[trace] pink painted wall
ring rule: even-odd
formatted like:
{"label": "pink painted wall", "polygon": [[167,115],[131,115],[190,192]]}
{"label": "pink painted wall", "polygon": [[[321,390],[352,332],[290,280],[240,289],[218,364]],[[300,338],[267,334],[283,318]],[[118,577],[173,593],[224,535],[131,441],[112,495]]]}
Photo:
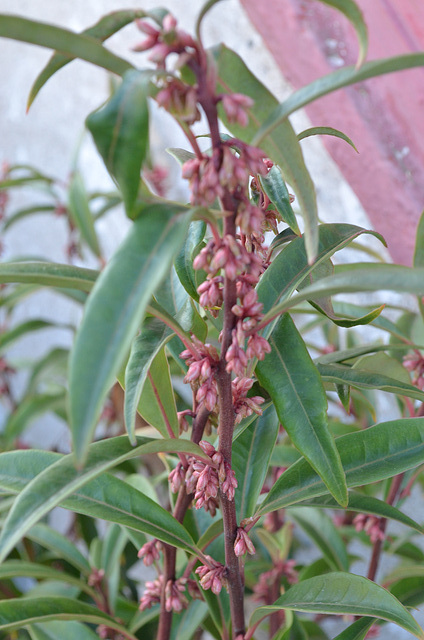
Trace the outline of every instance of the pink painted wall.
{"label": "pink painted wall", "polygon": [[[414,243],[415,230],[424,205],[424,67],[370,80],[320,99],[306,109],[313,125],[333,126],[343,131],[352,138],[360,153],[356,154],[342,141],[325,137],[324,143],[362,203],[376,229],[385,236],[394,261],[411,265]],[[342,14],[314,0],[242,0],[243,5],[286,78],[297,88],[346,64],[355,63],[358,47],[354,30]],[[368,26],[370,42],[368,60],[424,50],[424,2],[420,0],[357,0]]]}

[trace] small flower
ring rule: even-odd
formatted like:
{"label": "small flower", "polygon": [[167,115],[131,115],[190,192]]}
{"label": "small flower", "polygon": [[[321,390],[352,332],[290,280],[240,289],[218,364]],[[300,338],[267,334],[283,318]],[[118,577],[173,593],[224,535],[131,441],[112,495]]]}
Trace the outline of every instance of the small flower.
{"label": "small flower", "polygon": [[157,93],[156,98],[157,103],[171,114],[176,116],[191,126],[202,117],[197,105],[197,92],[195,88],[187,85],[176,79],[171,79],[166,86]]}
{"label": "small flower", "polygon": [[222,307],[223,297],[223,282],[224,278],[220,276],[213,277],[210,276],[200,285],[197,290],[200,295],[199,302],[200,305],[205,308],[216,309]]}
{"label": "small flower", "polygon": [[234,549],[235,555],[239,557],[248,553],[253,556],[256,552],[255,548],[246,531],[242,527],[238,527],[235,541],[234,545]]}
{"label": "small flower", "polygon": [[195,572],[200,578],[200,584],[204,590],[211,589],[214,594],[218,595],[223,587],[226,583],[226,568],[209,556],[205,556],[209,564],[198,567]]}
{"label": "small flower", "polygon": [[159,576],[156,580],[147,582],[145,584],[145,589],[143,595],[140,600],[140,604],[139,609],[143,611],[150,608],[155,604],[160,603],[162,586],[163,582],[163,576]]}
{"label": "small flower", "polygon": [[359,532],[363,530],[366,532],[369,537],[371,542],[374,544],[379,541],[383,541],[385,538],[385,534],[381,527],[381,519],[375,516],[363,514],[359,514],[353,519],[353,523],[355,526],[355,530]]}
{"label": "small flower", "polygon": [[243,127],[247,125],[249,119],[246,110],[253,106],[254,102],[250,97],[242,94],[234,93],[236,94],[224,94],[222,97],[222,106],[230,123],[237,123]]}
{"label": "small flower", "polygon": [[160,556],[159,550],[160,544],[156,539],[151,541],[144,544],[141,548],[138,553],[138,558],[143,559],[144,566],[151,566],[155,561],[159,560]]}
{"label": "small flower", "polygon": [[234,371],[235,374],[240,377],[245,377],[246,368],[248,364],[248,360],[246,354],[243,349],[239,345],[236,330],[233,330],[232,344],[230,346],[227,350],[225,357],[227,362],[226,368],[227,372]]}
{"label": "small flower", "polygon": [[263,403],[265,399],[260,396],[247,397],[247,393],[253,385],[253,380],[249,378],[243,377],[241,378],[235,378],[232,383],[233,393],[233,405],[236,416],[235,423],[238,424],[244,418],[249,416],[254,412],[262,416],[262,410],[259,405]]}
{"label": "small flower", "polygon": [[180,579],[178,580],[168,580],[165,589],[165,608],[167,612],[173,611],[178,613],[188,606],[188,601],[184,594],[185,590],[185,581]]}
{"label": "small flower", "polygon": [[248,337],[246,352],[248,359],[251,359],[255,357],[259,360],[263,360],[266,354],[271,352],[271,347],[268,341],[264,338],[255,333]]}

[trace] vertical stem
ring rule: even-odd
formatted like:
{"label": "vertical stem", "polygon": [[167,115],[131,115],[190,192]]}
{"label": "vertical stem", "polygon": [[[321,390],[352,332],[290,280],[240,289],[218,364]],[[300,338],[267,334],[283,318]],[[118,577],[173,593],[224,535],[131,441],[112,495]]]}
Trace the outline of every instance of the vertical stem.
{"label": "vertical stem", "polygon": [[[222,336],[221,358],[216,376],[219,393],[219,413],[220,417],[219,430],[219,450],[228,464],[231,465],[232,451],[232,443],[235,420],[232,395],[231,374],[226,371],[226,361],[225,356],[232,339],[232,331],[235,326],[236,318],[231,310],[237,300],[236,283],[225,276],[224,289],[224,322]],[[244,586],[239,561],[234,551],[234,545],[237,529],[237,523],[235,505],[234,501],[228,500],[227,496],[221,493],[220,498],[224,527],[224,538],[228,585],[233,633],[234,638],[240,634],[244,634],[245,628],[243,603],[244,599]],[[234,215],[225,219],[224,234],[235,235],[235,228]]]}
{"label": "vertical stem", "polygon": [[[370,580],[374,580],[377,572],[383,544],[383,540],[377,540],[374,544],[368,572],[367,576]],[[405,473],[401,473],[393,478],[388,496],[386,501],[388,505],[393,505],[400,488]],[[380,529],[384,534],[388,519],[382,518],[380,522]]]}

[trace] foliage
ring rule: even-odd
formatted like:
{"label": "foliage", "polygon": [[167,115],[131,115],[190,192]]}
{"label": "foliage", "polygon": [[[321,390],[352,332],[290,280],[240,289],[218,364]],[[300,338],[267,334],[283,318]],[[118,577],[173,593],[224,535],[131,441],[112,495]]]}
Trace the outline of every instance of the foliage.
{"label": "foliage", "polygon": [[[31,166],[5,165],[0,185],[3,232],[39,213],[64,216],[69,230],[68,265],[25,257],[0,264],[1,304],[4,329],[0,337],[0,383],[6,420],[1,435],[0,634],[40,640],[66,638],[202,638],[207,631],[214,638],[249,640],[262,628],[273,638],[327,638],[310,614],[357,616],[337,638],[363,638],[373,624],[395,623],[419,639],[424,633],[407,608],[423,602],[424,556],[416,539],[424,528],[401,509],[424,465],[424,373],[422,304],[424,277],[421,221],[412,268],[375,262],[336,263],[338,252],[370,235],[385,243],[379,234],[347,223],[320,224],[313,185],[299,142],[308,135],[329,134],[355,145],[344,133],[322,126],[296,134],[287,116],[316,98],[363,79],[424,64],[424,53],[365,63],[368,32],[354,0],[323,0],[353,22],[361,50],[357,67],[343,68],[298,91],[280,104],[237,54],[223,45],[205,51],[200,34],[204,18],[217,0],[209,0],[201,10],[193,37],[182,31],[167,10],[123,11],[107,16],[82,34],[10,15],[0,15],[0,36],[49,47],[55,52],[30,89],[29,107],[49,77],[78,57],[122,77],[108,101],[87,118],[86,125],[117,189],[90,193],[75,166],[66,187]],[[85,308],[80,325],[61,327],[76,334],[71,350],[56,347],[31,363],[10,363],[6,350],[16,341],[59,325],[36,317],[14,324],[13,311],[43,286]],[[149,150],[149,111],[158,106],[167,110],[186,134],[189,149],[171,149],[190,185],[190,204],[167,200]],[[70,426],[73,452],[67,454],[26,448],[25,433],[36,418],[51,412]],[[133,223],[127,236],[106,265],[98,237],[97,220],[119,205]],[[135,50],[150,52],[140,69],[110,52],[102,42],[134,19],[145,38]],[[332,298],[339,293],[398,291],[419,297],[418,312],[380,306],[373,308]],[[382,392],[396,396],[399,418],[375,424],[375,403]],[[353,574],[351,545],[359,539],[370,551],[367,578]],[[71,524],[68,537],[51,526],[48,514],[58,505],[70,511]],[[33,192],[33,205],[10,212],[7,196],[19,188]],[[398,566],[377,584],[376,575],[383,552],[398,557]],[[316,549],[316,561],[305,559],[302,530]],[[73,264],[85,255],[98,261],[99,271]],[[26,384],[19,392],[14,382],[18,367],[26,371]],[[244,599],[257,603],[248,622],[244,620]],[[196,138],[194,124],[202,118],[209,134]],[[403,526],[400,536],[385,532],[388,520]],[[370,324],[374,330],[372,342],[359,327]]]}

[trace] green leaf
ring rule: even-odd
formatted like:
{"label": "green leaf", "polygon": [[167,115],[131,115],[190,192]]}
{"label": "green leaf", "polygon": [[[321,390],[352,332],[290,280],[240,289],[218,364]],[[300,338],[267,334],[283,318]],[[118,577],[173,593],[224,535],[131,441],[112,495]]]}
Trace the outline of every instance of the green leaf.
{"label": "green leaf", "polygon": [[[259,300],[263,303],[265,313],[269,311],[277,302],[286,300],[315,268],[327,260],[337,251],[342,249],[360,235],[365,233],[373,235],[377,235],[354,224],[321,224],[318,229],[319,235],[319,242],[317,258],[313,266],[308,265],[307,257],[303,238],[297,238],[288,245],[282,252],[278,254],[263,275],[257,287]],[[381,238],[378,234],[376,237]]]}
{"label": "green leaf", "polygon": [[205,602],[197,600],[192,600],[187,609],[183,611],[177,616],[173,616],[173,622],[170,636],[171,640],[191,640],[196,632],[200,629],[203,621],[208,613],[208,607]]}
{"label": "green leaf", "polygon": [[[69,496],[107,470],[127,460],[146,453],[171,452],[181,452],[204,459],[205,455],[200,448],[189,441],[176,439],[160,440],[138,439],[139,446],[133,448],[126,437],[117,437],[96,443],[89,448],[87,463],[83,471],[79,471],[74,467],[72,454],[65,456],[45,456],[46,452],[34,451],[22,451],[10,452],[0,455],[2,463],[0,481],[0,486],[9,490],[20,492],[5,522],[0,539],[0,557],[4,558],[32,526],[53,508],[61,503]],[[147,499],[147,510],[152,510],[157,523],[171,519],[168,523],[168,531],[175,530],[173,517],[151,500],[125,483],[119,480],[118,493],[127,492],[129,497],[126,502],[130,501],[130,495],[135,496],[140,504]],[[99,492],[104,482],[105,487],[111,485],[110,491],[114,505],[117,499],[111,492],[116,478],[103,476],[93,488],[86,486],[84,495],[91,496]],[[69,502],[79,511],[78,497]],[[178,522],[176,531],[184,530]],[[147,514],[143,521],[148,520]],[[88,510],[88,516],[93,514]],[[160,531],[158,537],[162,535]]]}
{"label": "green leaf", "polygon": [[[424,268],[411,268],[398,265],[370,263],[347,264],[346,269],[342,268],[332,276],[324,278],[307,287],[299,294],[292,296],[289,300],[285,300],[271,309],[264,317],[261,323],[263,325],[305,300],[318,300],[326,296],[341,293],[351,293],[386,290],[391,291],[398,291],[402,293],[409,293],[424,296]],[[269,270],[264,273],[265,278]]]}
{"label": "green leaf", "polygon": [[86,125],[93,137],[98,150],[103,159],[110,174],[115,179],[122,193],[127,215],[132,218],[139,188],[141,168],[147,152],[149,127],[149,116],[147,100],[149,91],[151,72],[130,71],[124,75],[122,83],[107,103],[98,110],[89,115],[86,121]]}
{"label": "green leaf", "polygon": [[[342,436],[335,441],[346,475],[347,487],[362,486],[388,478],[418,466],[424,462],[424,418],[414,418],[384,422],[364,430]],[[255,515],[263,515],[273,510],[286,507],[311,498],[326,495],[328,491],[323,482],[313,470],[305,459],[300,459],[285,471],[276,482]]]}
{"label": "green leaf", "polygon": [[33,206],[24,208],[17,211],[13,214],[8,216],[9,217],[5,220],[2,228],[4,232],[16,223],[32,215],[42,213],[54,213],[56,208],[54,205],[44,204],[43,205]]}
{"label": "green leaf", "polygon": [[[424,528],[411,518],[404,514],[398,509],[387,503],[372,496],[368,496],[351,490],[348,494],[349,500],[348,507],[349,511],[355,511],[361,513],[368,513],[383,518],[391,519],[401,523],[421,533],[424,533]],[[308,499],[298,504],[299,508],[303,506],[314,506],[326,509],[341,509],[340,505],[329,495]]]}
{"label": "green leaf", "polygon": [[27,533],[27,537],[47,549],[53,552],[56,557],[64,559],[84,574],[88,575],[91,570],[88,562],[76,546],[68,538],[52,528],[43,523],[39,523],[31,528]]}
{"label": "green leaf", "polygon": [[328,382],[333,382],[337,384],[347,384],[356,388],[367,389],[380,390],[424,401],[424,392],[411,384],[406,383],[382,374],[373,372],[365,369],[363,370],[339,364],[316,364],[323,381]]}
{"label": "green leaf", "polygon": [[333,570],[349,571],[349,561],[345,545],[339,532],[328,515],[320,510],[305,507],[307,508],[291,508],[288,513],[295,521],[315,543],[322,552],[328,563]]}
{"label": "green leaf", "polygon": [[[150,15],[143,10],[122,10],[112,12],[102,17],[96,24],[82,32],[82,34],[103,42],[128,24],[139,18]],[[30,108],[34,100],[45,83],[59,70],[71,62],[75,57],[56,52],[51,57],[47,64],[37,77],[30,91],[27,103],[27,111]]]}
{"label": "green leaf", "polygon": [[345,67],[320,78],[297,91],[284,101],[267,117],[251,142],[255,145],[260,145],[262,140],[268,138],[272,131],[292,113],[319,98],[338,89],[378,76],[415,67],[424,66],[424,53],[419,52],[382,59],[364,63],[359,70],[352,66]]}
{"label": "green leaf", "polygon": [[253,515],[257,501],[267,474],[270,459],[279,430],[279,422],[273,406],[270,406],[241,434],[233,444],[232,463],[238,484],[238,488],[235,498],[239,521]]}
{"label": "green leaf", "polygon": [[255,610],[250,621],[250,625],[277,610],[286,609],[305,612],[350,615],[370,616],[392,622],[407,630],[421,640],[424,636],[424,632],[411,615],[394,596],[372,581],[360,576],[339,572],[311,578],[294,585],[272,605],[261,607]]}
{"label": "green leaf", "polygon": [[330,127],[311,127],[298,134],[298,140],[300,141],[308,137],[318,135],[328,135],[340,138],[347,142],[358,154],[357,148],[349,137],[341,131]]}
{"label": "green leaf", "polygon": [[65,409],[65,390],[57,393],[50,393],[27,396],[20,402],[17,408],[9,417],[6,422],[4,429],[4,437],[9,441],[18,437],[28,425],[40,416],[48,412],[57,410],[61,408]]}
{"label": "green leaf", "polygon": [[27,625],[39,622],[76,620],[98,625],[102,624],[118,631],[130,640],[138,640],[135,636],[127,631],[111,617],[95,607],[73,599],[62,597],[48,596],[50,597],[9,599],[0,601],[0,632],[12,631],[21,629]]}
{"label": "green leaf", "polygon": [[83,462],[106,396],[127,355],[131,343],[143,318],[152,294],[168,272],[175,254],[183,242],[190,219],[190,214],[181,214],[179,208],[169,209],[168,205],[151,205],[134,224],[127,237],[100,276],[87,303],[84,316],[71,354],[69,379],[70,391],[70,419],[76,459],[79,464]]}
{"label": "green leaf", "polygon": [[[306,249],[309,262],[313,262],[317,253],[318,241],[317,225],[318,221],[316,198],[314,185],[306,166],[299,142],[290,122],[286,119],[274,134],[261,141],[261,148],[281,169],[284,178],[292,187],[296,195],[304,220]],[[221,109],[220,116],[229,131],[238,138],[250,143],[264,120],[271,113],[278,108],[276,99],[248,69],[242,59],[234,52],[220,44],[214,51],[218,77],[218,91],[228,93],[241,93],[250,97],[254,100],[253,106],[246,110],[250,120],[246,128],[236,123],[230,123]]]}
{"label": "green leaf", "polygon": [[206,224],[202,221],[195,221],[190,224],[186,240],[180,252],[177,256],[175,262],[175,268],[181,283],[192,298],[198,300],[199,296],[197,292],[197,288],[195,272],[193,268],[193,261],[199,250],[206,231]]}
{"label": "green leaf", "polygon": [[143,418],[160,432],[163,437],[177,436],[179,431],[179,427],[174,394],[171,381],[169,365],[163,348],[155,357],[146,376],[145,382],[138,406],[138,411]]}
{"label": "green leaf", "polygon": [[69,199],[68,206],[72,221],[80,232],[82,237],[96,256],[100,257],[101,254],[98,240],[94,225],[94,220],[89,205],[88,198],[83,180],[81,174],[75,170],[71,177],[69,188]]}
{"label": "green leaf", "polygon": [[101,45],[98,41],[91,37],[74,33],[65,29],[48,24],[8,14],[0,14],[0,37],[9,38],[52,49],[68,56],[82,59],[119,75],[123,75],[128,70],[133,68],[129,62],[115,55]]}
{"label": "green leaf", "polygon": [[52,327],[61,326],[42,319],[31,319],[23,322],[9,330],[2,331],[0,335],[0,350],[10,346],[10,344],[14,342],[29,333],[45,329],[51,329]]}
{"label": "green leaf", "polygon": [[79,640],[98,640],[98,635],[84,624],[76,621],[69,620],[65,621],[53,621],[28,625],[28,631],[32,640],[75,640],[76,637]]}
{"label": "green leaf", "polygon": [[423,603],[424,598],[423,583],[422,577],[413,577],[409,578],[406,578],[397,582],[390,588],[390,592],[398,598],[405,606],[416,607]]}
{"label": "green leaf", "polygon": [[12,579],[18,577],[23,577],[32,578],[38,580],[51,580],[62,581],[77,587],[81,591],[89,595],[93,599],[97,598],[95,590],[88,586],[86,581],[75,577],[63,571],[41,564],[34,562],[27,562],[20,560],[9,560],[4,562],[0,566],[0,580]]}
{"label": "green leaf", "polygon": [[310,357],[306,347],[290,316],[286,314],[280,318],[269,340],[272,350],[256,368],[256,374],[260,383],[269,393],[274,403],[278,417],[297,449],[301,452],[323,480],[331,493],[340,504],[347,506],[347,492],[344,474],[337,449],[332,436],[328,428],[326,415],[327,407],[327,398],[318,372]]}
{"label": "green leaf", "polygon": [[367,26],[360,8],[353,0],[319,0],[322,2],[338,10],[346,16],[346,17],[351,23],[355,29],[359,42],[359,54],[356,66],[358,69],[364,61],[366,57],[368,45],[368,37]]}
{"label": "green leaf", "polygon": [[376,621],[372,618],[361,618],[357,620],[342,632],[335,637],[334,640],[364,640],[366,636],[368,631],[374,623]]}
{"label": "green leaf", "polygon": [[173,334],[171,330],[160,321],[155,318],[147,318],[144,323],[140,333],[133,342],[129,359],[125,372],[125,390],[124,415],[126,427],[131,443],[134,444],[135,440],[135,424],[137,409],[148,373],[154,359],[166,342]]}
{"label": "green leaf", "polygon": [[60,287],[73,289],[81,291],[90,292],[98,276],[98,272],[94,270],[62,264],[43,262],[12,262],[0,264],[0,283],[31,283],[43,286]]}
{"label": "green leaf", "polygon": [[277,210],[280,214],[284,222],[286,222],[296,235],[300,236],[301,235],[294,212],[291,205],[289,193],[278,166],[274,164],[266,176],[260,176],[260,182],[263,189],[268,197],[275,206]]}

